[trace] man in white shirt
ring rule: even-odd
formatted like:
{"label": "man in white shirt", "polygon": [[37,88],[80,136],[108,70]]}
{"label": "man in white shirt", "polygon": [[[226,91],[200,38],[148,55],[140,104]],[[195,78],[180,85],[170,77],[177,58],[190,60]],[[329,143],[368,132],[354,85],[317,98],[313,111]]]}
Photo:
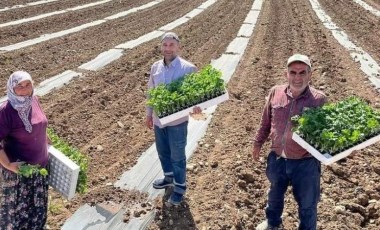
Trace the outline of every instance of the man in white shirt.
{"label": "man in white shirt", "polygon": [[[177,206],[182,202],[184,194],[186,190],[186,160],[185,149],[187,142],[187,134],[188,116],[179,119],[163,126],[151,107],[147,107],[147,111],[146,124],[148,128],[154,129],[155,135],[156,147],[164,174],[165,178],[154,181],[153,186],[156,189],[163,189],[169,187],[174,186],[173,191],[168,201],[171,204]],[[183,77],[187,74],[198,71],[195,65],[185,60],[178,56],[180,49],[180,41],[178,36],[174,32],[169,32],[164,34],[161,40],[161,51],[164,58],[156,62],[151,66],[150,77],[148,84],[149,89],[153,88],[161,84],[168,84],[178,79]],[[201,109],[198,107],[193,107],[193,113],[200,113]]]}

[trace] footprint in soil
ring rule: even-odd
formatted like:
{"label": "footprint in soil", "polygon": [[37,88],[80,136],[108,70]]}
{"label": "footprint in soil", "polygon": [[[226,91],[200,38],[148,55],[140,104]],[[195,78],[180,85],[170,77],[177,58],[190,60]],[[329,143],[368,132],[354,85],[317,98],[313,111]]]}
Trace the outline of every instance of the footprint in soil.
{"label": "footprint in soil", "polygon": [[156,215],[155,220],[159,229],[196,229],[196,225],[188,204],[185,197],[184,201],[178,206],[168,205],[166,204],[172,192],[173,188],[169,188],[165,190],[165,194],[162,198],[162,207],[157,207],[157,211]]}

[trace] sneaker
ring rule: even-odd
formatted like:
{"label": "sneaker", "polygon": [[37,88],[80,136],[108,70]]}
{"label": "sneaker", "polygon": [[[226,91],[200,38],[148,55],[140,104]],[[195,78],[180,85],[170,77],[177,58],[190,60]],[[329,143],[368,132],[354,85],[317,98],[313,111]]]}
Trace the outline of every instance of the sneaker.
{"label": "sneaker", "polygon": [[158,179],[154,181],[153,184],[153,188],[158,189],[163,189],[165,188],[174,186],[173,182],[172,181],[168,181],[164,179]]}
{"label": "sneaker", "polygon": [[183,194],[177,193],[178,192],[173,192],[170,197],[168,201],[168,205],[170,205],[179,206],[183,199]]}
{"label": "sneaker", "polygon": [[283,225],[277,226],[275,227],[268,224],[267,220],[265,220],[256,227],[256,230],[284,230],[282,226]]}

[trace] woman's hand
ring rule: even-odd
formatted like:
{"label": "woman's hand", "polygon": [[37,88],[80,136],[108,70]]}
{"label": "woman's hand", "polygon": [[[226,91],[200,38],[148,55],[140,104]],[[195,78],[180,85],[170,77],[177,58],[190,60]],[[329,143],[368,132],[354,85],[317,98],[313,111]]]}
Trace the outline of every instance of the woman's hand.
{"label": "woman's hand", "polygon": [[13,173],[18,173],[19,166],[24,163],[22,162],[10,162],[10,161],[4,150],[5,149],[0,149],[0,164],[5,168],[10,171],[15,172]]}
{"label": "woman's hand", "polygon": [[13,162],[9,163],[7,166],[3,166],[10,171],[15,172],[13,173],[18,173],[19,169],[19,167],[25,162]]}

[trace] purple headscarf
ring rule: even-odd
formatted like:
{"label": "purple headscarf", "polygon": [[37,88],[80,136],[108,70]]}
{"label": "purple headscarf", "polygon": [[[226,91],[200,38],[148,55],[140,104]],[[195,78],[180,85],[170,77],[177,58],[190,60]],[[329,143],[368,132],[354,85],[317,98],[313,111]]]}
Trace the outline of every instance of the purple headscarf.
{"label": "purple headscarf", "polygon": [[32,131],[32,127],[31,123],[28,118],[31,109],[32,97],[33,93],[29,96],[17,96],[14,90],[15,86],[21,82],[27,80],[28,80],[33,83],[32,79],[29,73],[22,71],[15,71],[10,77],[7,84],[7,92],[8,100],[13,108],[16,110],[24,125],[27,132],[31,133]]}

